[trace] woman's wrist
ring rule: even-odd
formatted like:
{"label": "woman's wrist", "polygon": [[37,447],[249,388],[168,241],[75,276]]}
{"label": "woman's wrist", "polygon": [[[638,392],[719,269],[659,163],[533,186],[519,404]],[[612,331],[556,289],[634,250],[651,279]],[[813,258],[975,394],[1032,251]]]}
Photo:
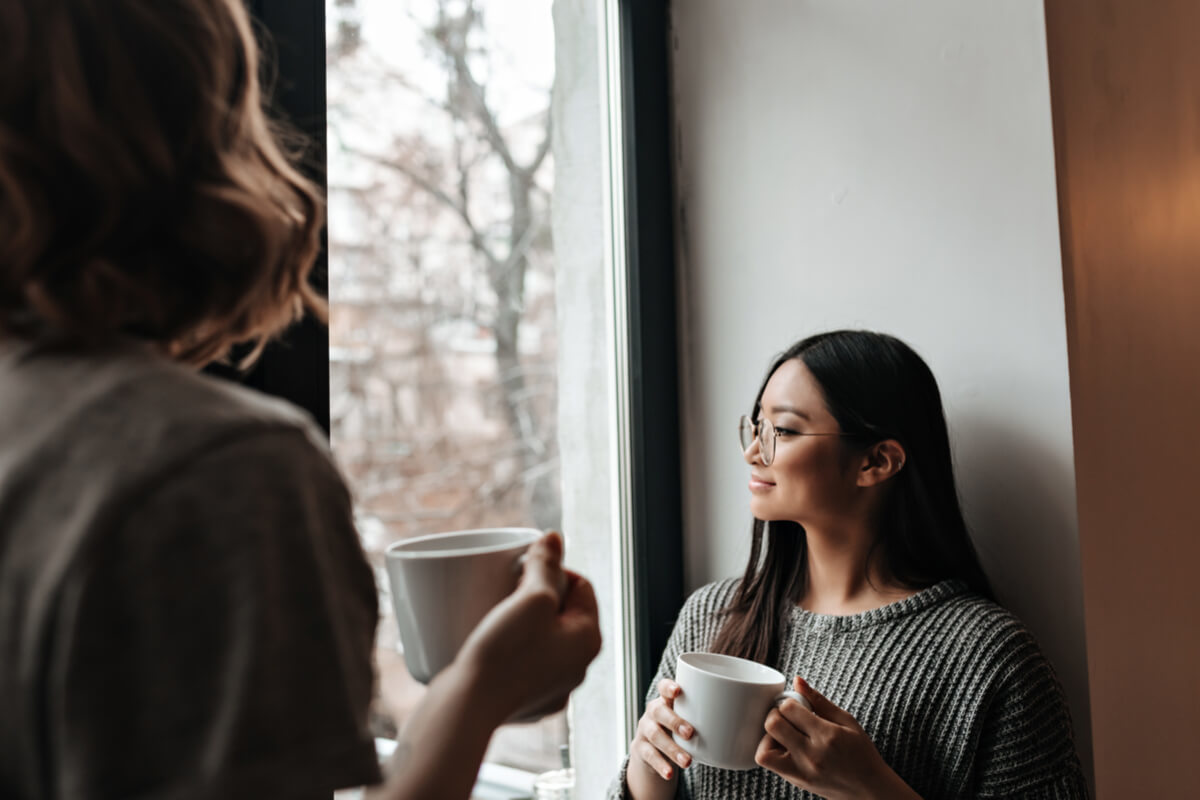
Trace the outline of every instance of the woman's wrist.
{"label": "woman's wrist", "polygon": [[646,763],[631,753],[625,775],[625,781],[629,796],[634,800],[667,800],[675,796],[675,788],[679,778],[679,773],[677,769],[672,769],[672,778],[666,779]]}
{"label": "woman's wrist", "polygon": [[475,727],[491,731],[503,724],[515,712],[515,708],[510,708],[511,702],[489,684],[487,671],[482,666],[469,659],[455,659],[436,680],[454,687],[454,691],[461,696],[467,708],[467,713]]}
{"label": "woman's wrist", "polygon": [[423,698],[405,722],[398,736],[396,753],[388,770],[390,774],[386,785],[367,797],[406,800],[433,797],[468,797],[494,729],[506,718],[496,704],[494,693],[489,693],[481,671],[468,669],[465,664],[453,663],[431,681]]}

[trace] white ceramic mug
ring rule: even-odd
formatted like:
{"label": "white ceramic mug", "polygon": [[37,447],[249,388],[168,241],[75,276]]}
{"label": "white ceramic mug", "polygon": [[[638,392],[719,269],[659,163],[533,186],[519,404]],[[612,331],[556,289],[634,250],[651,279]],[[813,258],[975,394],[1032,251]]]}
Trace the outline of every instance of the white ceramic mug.
{"label": "white ceramic mug", "polygon": [[386,565],[405,661],[410,674],[421,683],[427,683],[453,660],[466,638],[487,612],[516,588],[521,574],[521,555],[543,534],[532,528],[491,528],[453,532],[410,538],[391,545],[386,552]]}
{"label": "white ceramic mug", "polygon": [[674,702],[674,711],[693,728],[695,734],[688,740],[674,733],[674,741],[700,763],[729,770],[746,770],[757,767],[754,758],[759,742],[765,734],[764,723],[771,708],[790,697],[811,710],[809,702],[799,694],[787,688],[787,679],[779,671],[753,661],[726,655],[692,652],[678,657],[675,681],[682,690]]}

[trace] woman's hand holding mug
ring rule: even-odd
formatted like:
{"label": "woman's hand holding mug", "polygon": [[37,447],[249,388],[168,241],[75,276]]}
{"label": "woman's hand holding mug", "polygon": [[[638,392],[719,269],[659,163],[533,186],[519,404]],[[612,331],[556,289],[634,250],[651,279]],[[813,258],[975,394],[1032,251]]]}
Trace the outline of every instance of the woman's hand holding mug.
{"label": "woman's hand holding mug", "polygon": [[560,534],[551,532],[532,545],[523,559],[523,573],[516,591],[495,606],[473,630],[456,659],[456,666],[466,669],[491,704],[500,703],[498,722],[529,722],[565,708],[570,692],[584,679],[587,668],[601,647],[596,597],[589,581],[562,567],[563,545]]}
{"label": "woman's hand holding mug", "polygon": [[645,712],[639,721],[630,749],[630,761],[627,777],[631,795],[638,800],[652,800],[673,795],[679,767],[685,768],[691,764],[691,756],[674,741],[673,734],[688,740],[693,734],[693,728],[674,711],[674,703],[681,691],[680,686],[670,679],[662,679],[657,685],[659,696],[648,703]]}
{"label": "woman's hand holding mug", "polygon": [[900,800],[919,798],[883,760],[869,736],[853,716],[825,698],[798,676],[794,682],[795,691],[805,698],[811,708],[789,700],[775,707],[768,715],[765,725],[766,735],[762,738],[755,756],[756,762],[796,786],[832,800],[855,798],[886,798]]}
{"label": "woman's hand holding mug", "polygon": [[776,670],[749,660],[721,654],[690,652],[678,656],[674,680],[664,679],[658,684],[659,697],[648,703],[631,747],[627,783],[634,800],[655,800],[672,796],[679,770],[697,762],[724,769],[755,769],[755,753],[764,732],[764,722],[771,708],[783,701],[806,706],[807,700],[796,692],[786,691],[786,677]]}
{"label": "woman's hand holding mug", "polygon": [[[500,555],[490,564],[482,564],[475,574],[486,579],[490,570],[502,573],[491,588],[501,592],[511,576],[517,588],[492,607],[470,632],[449,665],[442,667],[434,660],[425,660],[431,678],[428,692],[407,719],[398,739],[393,765],[396,774],[380,792],[367,791],[366,798],[468,797],[495,727],[506,722],[531,721],[564,707],[571,691],[583,680],[588,666],[601,647],[596,598],[588,581],[562,567],[563,543],[560,535],[552,532],[532,542],[501,542],[498,550],[476,546],[485,555]],[[426,576],[418,565],[402,563],[403,571],[393,585],[412,598],[414,575],[436,600],[436,579],[441,578],[446,591],[462,590],[464,583],[443,580],[462,558],[444,552],[447,543],[464,537],[457,534],[438,538],[425,537],[432,554],[425,561],[444,564]],[[433,653],[440,658],[454,645],[453,638],[442,638]],[[408,630],[419,644],[422,632],[438,632],[437,626],[413,627]],[[467,532],[477,541],[497,538],[489,532]],[[509,575],[525,547],[519,578]],[[428,622],[430,617],[412,613],[410,621]],[[457,621],[471,618],[468,613],[452,617]],[[423,607],[438,609],[436,601]],[[419,555],[403,561],[419,561]]]}

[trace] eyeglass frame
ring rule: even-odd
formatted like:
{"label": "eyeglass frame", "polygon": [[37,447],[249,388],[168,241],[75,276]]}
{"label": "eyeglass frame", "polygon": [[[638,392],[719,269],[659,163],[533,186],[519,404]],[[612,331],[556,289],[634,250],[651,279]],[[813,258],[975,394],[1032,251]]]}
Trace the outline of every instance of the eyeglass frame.
{"label": "eyeglass frame", "polygon": [[[773,463],[777,449],[777,441],[781,429],[777,427],[767,418],[763,417],[756,421],[750,415],[742,414],[739,419],[739,442],[742,446],[743,455],[748,451],[753,443],[757,441],[760,448],[760,456],[763,466],[769,466]],[[804,436],[828,436],[847,437],[855,435],[844,432],[802,432],[787,428],[783,428],[787,435]],[[749,443],[742,444],[743,431],[748,428],[752,431],[752,437]],[[774,434],[767,439],[767,430]],[[770,455],[768,456],[768,446]]]}

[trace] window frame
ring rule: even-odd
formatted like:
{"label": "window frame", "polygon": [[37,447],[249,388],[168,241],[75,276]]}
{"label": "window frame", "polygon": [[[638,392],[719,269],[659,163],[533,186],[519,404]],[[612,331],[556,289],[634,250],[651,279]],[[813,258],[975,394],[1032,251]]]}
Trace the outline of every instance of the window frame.
{"label": "window frame", "polygon": [[625,153],[627,356],[628,449],[631,528],[627,533],[633,562],[622,566],[631,573],[632,598],[626,598],[632,651],[626,655],[634,677],[635,709],[655,674],[683,600],[683,535],[676,260],[674,155],[671,144],[670,7],[668,0],[619,0],[623,143]]}
{"label": "window frame", "polygon": [[[630,595],[624,598],[627,653],[626,703],[633,702],[632,720],[640,714],[641,698],[653,677],[684,598],[684,574],[675,221],[668,0],[607,0],[615,3],[619,22],[621,131],[623,154],[625,249],[623,256],[626,311],[625,396],[618,400],[627,408],[625,438],[629,530],[621,532],[630,563],[621,565]],[[273,41],[274,109],[309,137],[312,147],[305,164],[308,175],[326,191],[326,45],[324,0],[246,0],[249,8]],[[329,334],[325,326],[308,317],[269,346],[251,371],[242,375],[221,366],[211,370],[264,392],[281,397],[305,409],[328,434],[330,430]],[[310,282],[328,297],[327,238],[323,229],[321,252]]]}

